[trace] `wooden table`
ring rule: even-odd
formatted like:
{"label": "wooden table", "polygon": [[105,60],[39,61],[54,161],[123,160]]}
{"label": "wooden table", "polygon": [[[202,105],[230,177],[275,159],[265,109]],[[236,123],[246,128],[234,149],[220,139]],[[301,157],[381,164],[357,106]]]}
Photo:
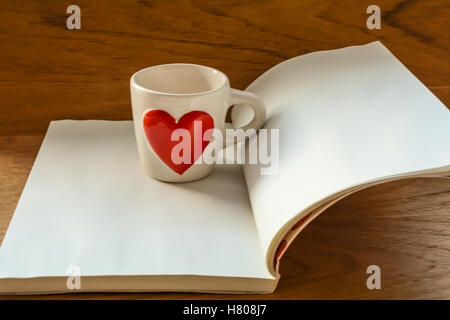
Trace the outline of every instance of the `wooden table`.
{"label": "wooden table", "polygon": [[[139,68],[162,63],[181,62],[205,64],[220,69],[229,75],[233,86],[242,89],[268,68],[288,58],[311,52],[380,40],[435,94],[448,106],[450,101],[450,25],[448,0],[424,1],[401,0],[375,1],[381,8],[381,30],[369,30],[366,26],[366,8],[374,1],[299,1],[122,1],[76,1],[82,10],[81,30],[66,30],[66,2],[30,1],[0,3],[0,167],[0,240],[4,235],[49,122],[58,119],[131,119],[128,77]],[[44,296],[38,298],[66,298],[209,299],[230,298],[297,299],[450,298],[450,179],[429,178],[404,180],[370,188],[353,195],[331,208],[309,225],[284,256],[281,265],[282,278],[274,294],[250,296],[162,293],[140,294],[80,294]],[[368,290],[366,286],[366,267],[372,264],[380,265],[382,273],[382,290]]]}

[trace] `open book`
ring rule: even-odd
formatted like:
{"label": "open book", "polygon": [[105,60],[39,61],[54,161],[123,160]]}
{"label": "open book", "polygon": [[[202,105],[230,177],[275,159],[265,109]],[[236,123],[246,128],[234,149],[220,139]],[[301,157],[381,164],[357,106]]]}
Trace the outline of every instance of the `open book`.
{"label": "open book", "polygon": [[259,165],[218,165],[209,177],[195,182],[176,184],[160,182],[147,177],[140,168],[132,121],[68,120],[51,122],[0,249],[0,294],[73,292],[80,291],[190,291],[243,293],[247,292],[266,293],[274,291],[279,280],[278,267],[281,256],[294,238],[309,222],[331,205],[351,193],[382,182],[417,176],[444,176],[450,174],[450,111],[379,42],[310,54],[288,60],[272,68],[253,82],[248,89],[261,97],[267,105],[269,116],[264,128],[280,130],[279,169],[275,175],[260,175]]}

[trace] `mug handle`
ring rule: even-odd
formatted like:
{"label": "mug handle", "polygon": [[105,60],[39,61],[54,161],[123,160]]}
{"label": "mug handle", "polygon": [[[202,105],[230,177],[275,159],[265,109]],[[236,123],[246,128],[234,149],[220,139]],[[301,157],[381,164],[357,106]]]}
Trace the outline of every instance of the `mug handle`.
{"label": "mug handle", "polygon": [[[266,119],[266,107],[264,103],[258,96],[251,92],[235,89],[231,89],[231,105],[243,104],[247,105],[252,109],[254,114],[253,119],[249,123],[242,127],[234,128],[234,130],[241,129],[245,131],[252,128],[258,130],[264,123]],[[243,141],[245,139],[245,135],[243,136],[239,136],[235,139],[233,136],[233,140],[227,140],[224,147]]]}

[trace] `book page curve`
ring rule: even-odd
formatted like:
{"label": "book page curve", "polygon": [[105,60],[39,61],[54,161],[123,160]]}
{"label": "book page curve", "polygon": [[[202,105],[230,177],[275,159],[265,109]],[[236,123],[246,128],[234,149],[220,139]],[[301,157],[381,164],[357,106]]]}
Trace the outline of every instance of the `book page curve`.
{"label": "book page curve", "polygon": [[273,262],[273,269],[278,277],[280,277],[279,271],[280,263],[282,257],[293,242],[304,228],[323,212],[330,207],[341,200],[359,191],[381,184],[394,181],[415,178],[445,178],[450,179],[450,175],[446,172],[444,175],[440,174],[428,174],[412,176],[399,177],[392,179],[379,181],[366,185],[360,186],[329,201],[324,203],[301,218],[285,232],[275,251],[275,253],[271,259]]}

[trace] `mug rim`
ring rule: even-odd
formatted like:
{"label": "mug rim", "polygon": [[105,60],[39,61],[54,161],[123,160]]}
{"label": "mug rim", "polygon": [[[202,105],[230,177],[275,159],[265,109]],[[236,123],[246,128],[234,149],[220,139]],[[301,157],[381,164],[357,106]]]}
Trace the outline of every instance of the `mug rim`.
{"label": "mug rim", "polygon": [[[150,93],[159,95],[170,96],[182,96],[180,97],[202,95],[212,93],[220,90],[225,87],[229,85],[229,80],[226,74],[219,70],[208,66],[196,64],[186,63],[171,63],[167,64],[161,64],[148,67],[139,70],[132,75],[130,79],[131,84],[138,89]],[[139,74],[153,69],[157,69],[172,66],[184,66],[207,70],[220,75],[224,80],[220,85],[214,88],[209,90],[189,93],[173,93],[160,91],[151,89],[138,84],[136,78]]]}

